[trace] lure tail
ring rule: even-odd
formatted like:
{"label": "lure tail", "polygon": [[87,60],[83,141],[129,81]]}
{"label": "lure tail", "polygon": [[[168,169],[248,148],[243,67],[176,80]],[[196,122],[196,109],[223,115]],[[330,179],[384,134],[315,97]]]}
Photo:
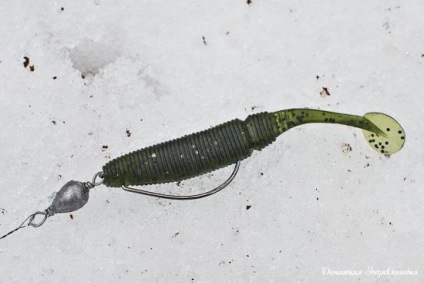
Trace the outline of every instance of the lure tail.
{"label": "lure tail", "polygon": [[371,147],[375,150],[388,156],[398,151],[403,147],[405,140],[405,134],[403,129],[397,121],[388,115],[375,112],[367,113],[363,116],[354,115],[311,109],[290,109],[272,113],[275,118],[275,122],[277,127],[276,132],[281,134],[293,127],[304,124],[311,123],[330,123],[350,126],[362,129],[363,135]]}

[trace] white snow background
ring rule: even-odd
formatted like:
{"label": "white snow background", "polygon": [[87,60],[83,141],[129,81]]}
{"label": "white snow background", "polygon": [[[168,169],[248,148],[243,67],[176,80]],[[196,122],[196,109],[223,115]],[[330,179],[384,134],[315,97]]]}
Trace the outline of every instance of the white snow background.
{"label": "white snow background", "polygon": [[[406,282],[424,282],[423,143],[424,36],[424,5],[421,0],[339,1],[266,1],[260,0],[168,1],[105,0],[83,1],[27,1],[1,0],[0,9],[0,235],[17,227],[30,213],[48,208],[53,193],[69,180],[88,181],[108,161],[125,153],[207,128],[235,118],[245,119],[249,114],[290,108],[307,107],[360,115],[374,111],[384,112],[396,118],[406,130],[406,145],[400,152],[387,158],[369,147],[358,129],[335,125],[304,125],[283,134],[271,145],[243,161],[236,179],[220,194],[194,201],[171,201],[127,193],[118,188],[98,187],[91,191],[88,204],[77,212],[52,216],[39,228],[28,227],[0,240],[0,282]],[[182,183],[148,187],[158,192],[191,193],[212,188],[227,178],[232,166]],[[415,270],[418,275],[368,274],[369,268],[376,270]],[[357,275],[337,275],[328,271],[362,271]],[[331,96],[321,97],[321,87],[327,87]],[[24,56],[29,60],[24,68]]]}

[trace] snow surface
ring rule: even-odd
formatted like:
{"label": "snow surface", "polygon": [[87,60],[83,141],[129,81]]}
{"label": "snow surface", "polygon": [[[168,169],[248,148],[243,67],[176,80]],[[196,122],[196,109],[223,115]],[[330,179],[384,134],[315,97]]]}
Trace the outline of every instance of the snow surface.
{"label": "snow surface", "polygon": [[[372,111],[384,112],[396,118],[406,130],[407,140],[403,150],[388,158],[373,151],[363,139],[359,130],[335,125],[306,125],[287,132],[274,143],[243,162],[236,178],[225,190],[209,198],[184,202],[164,200],[128,193],[116,188],[98,187],[92,191],[88,205],[75,213],[52,216],[41,228],[25,228],[0,241],[0,282],[364,282],[424,282],[423,133],[418,124],[422,119],[424,79],[424,6],[421,0],[339,1],[223,1],[140,1],[132,0],[24,1],[2,0],[0,4],[0,188],[0,235],[19,225],[30,213],[47,208],[53,193],[69,180],[87,181],[109,160],[136,149],[208,128],[234,118],[244,119],[248,114],[297,107],[317,108],[360,115]],[[233,169],[230,167],[175,185],[153,186],[149,189],[163,192],[190,193],[192,188],[207,189],[223,181]],[[419,274],[406,276],[366,274],[370,267],[374,270],[412,270]],[[360,275],[330,275],[328,270],[363,271]],[[328,87],[331,96],[320,97],[322,87]]]}

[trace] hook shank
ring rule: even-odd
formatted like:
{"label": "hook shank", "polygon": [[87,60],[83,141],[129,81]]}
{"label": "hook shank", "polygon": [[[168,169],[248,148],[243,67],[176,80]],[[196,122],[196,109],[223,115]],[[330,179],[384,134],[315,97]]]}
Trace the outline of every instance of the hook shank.
{"label": "hook shank", "polygon": [[191,195],[183,195],[179,196],[177,195],[157,193],[155,192],[139,189],[126,186],[122,185],[122,189],[129,192],[141,194],[156,197],[175,200],[190,200],[202,198],[216,193],[220,191],[230,184],[235,177],[239,169],[240,165],[240,161],[236,161],[235,167],[232,173],[228,179],[220,185],[217,187],[213,189],[203,193]]}

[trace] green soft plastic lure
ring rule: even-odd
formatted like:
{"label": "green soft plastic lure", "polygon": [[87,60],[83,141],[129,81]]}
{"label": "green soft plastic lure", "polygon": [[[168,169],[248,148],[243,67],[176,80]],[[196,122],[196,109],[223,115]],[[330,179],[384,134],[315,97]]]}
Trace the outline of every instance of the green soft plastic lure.
{"label": "green soft plastic lure", "polygon": [[405,134],[399,123],[389,116],[381,113],[368,113],[363,116],[359,116],[309,109],[291,109],[270,113],[265,112],[248,116],[246,120],[242,121],[238,119],[233,120],[204,131],[185,136],[184,137],[138,150],[110,161],[103,168],[103,182],[106,186],[117,187],[133,185],[145,185],[179,181],[197,176],[234,163],[249,157],[254,150],[260,150],[274,141],[277,137],[293,127],[309,123],[329,123],[347,125],[362,129],[366,140],[374,149],[383,154],[390,155],[400,150],[405,142]]}
{"label": "green soft plastic lure", "polygon": [[[260,150],[274,141],[281,134],[294,127],[309,123],[328,123],[346,125],[362,129],[366,142],[375,150],[382,154],[389,156],[402,148],[405,142],[405,132],[398,122],[386,114],[373,112],[360,116],[310,109],[290,109],[271,113],[265,112],[248,116],[244,121],[236,119],[197,133],[135,151],[112,160],[103,166],[102,171],[95,174],[91,182],[84,182],[70,181],[63,186],[57,194],[50,207],[43,211],[39,211],[32,214],[17,228],[0,238],[0,239],[26,226],[40,227],[47,218],[57,213],[67,213],[77,210],[87,203],[90,189],[101,184],[111,187],[121,187],[127,191],[153,196],[171,199],[195,199],[208,196],[221,190],[231,182],[235,176],[240,165],[240,161],[250,156],[254,150]],[[232,164],[236,164],[235,169],[229,179],[216,188],[206,192],[194,195],[181,196],[162,194],[130,187],[132,185],[146,185],[175,182],[194,177]],[[35,222],[35,217],[39,215],[43,216],[40,221]]]}

